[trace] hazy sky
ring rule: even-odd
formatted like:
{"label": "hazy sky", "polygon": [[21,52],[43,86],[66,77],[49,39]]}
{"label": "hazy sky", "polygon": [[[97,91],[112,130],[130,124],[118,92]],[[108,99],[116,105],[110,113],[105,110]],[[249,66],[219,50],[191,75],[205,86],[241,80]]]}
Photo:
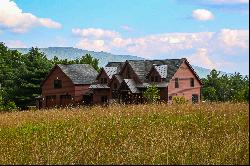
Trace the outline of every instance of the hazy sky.
{"label": "hazy sky", "polygon": [[187,57],[191,64],[213,69],[212,68],[228,72],[240,72],[243,74],[249,74],[249,4],[249,0],[13,0],[0,0],[0,42],[4,42],[9,47],[29,47],[33,46],[42,47],[67,46],[97,51],[104,51],[116,54],[127,54],[139,56],[150,59],[161,59]]}

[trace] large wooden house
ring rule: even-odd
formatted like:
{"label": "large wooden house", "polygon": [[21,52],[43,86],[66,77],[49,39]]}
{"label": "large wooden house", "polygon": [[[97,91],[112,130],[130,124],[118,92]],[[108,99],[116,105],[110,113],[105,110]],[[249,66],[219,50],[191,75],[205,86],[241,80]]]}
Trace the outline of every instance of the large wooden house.
{"label": "large wooden house", "polygon": [[79,64],[65,65],[59,64],[54,66],[54,67],[49,73],[46,77],[41,84],[42,90],[42,94],[38,101],[38,108],[48,108],[56,106],[65,106],[71,104],[82,104],[84,101],[86,104],[91,103],[92,97],[89,93],[89,87],[95,80],[98,74],[96,70],[91,66],[87,64]]}
{"label": "large wooden house", "polygon": [[154,83],[158,88],[160,92],[160,101],[171,102],[174,96],[183,96],[188,100],[195,103],[200,101],[200,97],[201,81],[196,73],[189,63],[185,57],[181,59],[151,60],[128,60],[125,62],[110,62],[101,70],[96,79],[96,82],[89,87],[93,96],[92,100],[93,104],[116,102],[121,103],[142,103],[146,100],[143,97],[143,93],[147,88],[150,84]]}
{"label": "large wooden house", "polygon": [[57,106],[63,106],[71,104],[106,104],[115,102],[128,104],[129,103],[141,103],[145,102],[145,98],[143,97],[143,93],[151,84],[155,84],[158,88],[160,93],[160,101],[171,102],[174,96],[182,96],[193,103],[200,102],[201,81],[196,73],[185,57],[181,59],[151,60],[128,60],[124,62],[110,62],[98,73],[89,65],[85,64],[63,65],[56,65],[50,72],[41,84],[42,88],[42,94],[38,101],[38,107],[41,108],[41,107],[45,108]]}

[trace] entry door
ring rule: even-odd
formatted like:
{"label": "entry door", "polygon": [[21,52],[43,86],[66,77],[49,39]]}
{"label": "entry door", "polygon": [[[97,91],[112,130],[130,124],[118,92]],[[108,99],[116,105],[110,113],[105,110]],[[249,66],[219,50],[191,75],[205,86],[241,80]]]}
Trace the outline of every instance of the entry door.
{"label": "entry door", "polygon": [[71,104],[71,95],[61,95],[60,98],[60,105],[64,106],[68,106],[67,105]]}
{"label": "entry door", "polygon": [[198,103],[198,95],[197,94],[193,94],[192,97],[192,102],[194,103]]}
{"label": "entry door", "polygon": [[56,95],[52,95],[50,96],[46,96],[46,107],[54,107],[56,104]]}

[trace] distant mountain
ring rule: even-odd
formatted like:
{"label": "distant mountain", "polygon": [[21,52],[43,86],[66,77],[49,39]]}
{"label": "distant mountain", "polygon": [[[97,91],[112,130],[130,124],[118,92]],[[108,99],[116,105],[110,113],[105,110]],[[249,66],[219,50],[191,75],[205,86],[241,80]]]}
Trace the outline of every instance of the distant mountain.
{"label": "distant mountain", "polygon": [[[99,63],[101,67],[105,66],[109,61],[118,62],[124,61],[127,60],[143,60],[145,59],[137,56],[125,55],[115,55],[110,53],[104,52],[97,52],[80,49],[71,47],[49,47],[47,48],[39,48],[41,52],[44,52],[46,56],[50,59],[57,55],[58,58],[69,59],[75,59],[80,57],[86,54],[90,54],[94,57],[98,59],[99,59]],[[192,65],[192,66],[201,79],[202,78],[206,77],[209,74],[211,70],[201,67]],[[31,49],[29,48],[10,48],[13,50],[17,50],[22,53],[25,54]],[[229,74],[231,73],[221,72],[221,74]]]}
{"label": "distant mountain", "polygon": [[[114,55],[110,53],[104,52],[97,52],[80,49],[71,47],[49,47],[47,48],[39,48],[41,52],[44,52],[46,56],[50,59],[57,55],[58,58],[67,59],[65,58],[70,59],[72,60],[80,57],[86,54],[90,54],[94,57],[98,59],[99,59],[99,63],[102,67],[106,65],[108,61],[115,61],[120,62],[118,61],[133,60],[141,60],[145,59],[140,57],[128,55]],[[22,53],[25,54],[31,49],[29,48],[10,48],[17,50]]]}

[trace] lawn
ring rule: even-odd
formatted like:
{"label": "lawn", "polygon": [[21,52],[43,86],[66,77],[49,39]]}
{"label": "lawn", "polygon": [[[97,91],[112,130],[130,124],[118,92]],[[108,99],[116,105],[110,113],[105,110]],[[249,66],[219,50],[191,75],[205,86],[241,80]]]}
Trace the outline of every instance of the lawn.
{"label": "lawn", "polygon": [[0,165],[5,164],[172,164],[249,164],[249,103],[203,103],[201,104],[167,105],[165,104],[153,105],[129,105],[125,106],[119,105],[104,107],[96,106],[92,107],[72,108],[57,109],[4,113],[0,113]]}

